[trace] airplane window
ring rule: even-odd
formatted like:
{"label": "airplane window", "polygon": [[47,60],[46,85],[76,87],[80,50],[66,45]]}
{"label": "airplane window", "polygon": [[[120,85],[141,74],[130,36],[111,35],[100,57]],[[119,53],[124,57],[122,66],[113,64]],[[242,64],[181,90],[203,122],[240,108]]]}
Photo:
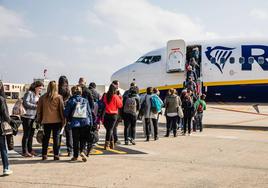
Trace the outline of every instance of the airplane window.
{"label": "airplane window", "polygon": [[258,63],[262,65],[263,63],[264,65],[264,57],[258,57]]}
{"label": "airplane window", "polygon": [[240,57],[239,59],[239,63],[242,64],[245,62],[244,57]]}
{"label": "airplane window", "polygon": [[234,57],[230,57],[229,61],[230,61],[231,64],[234,64],[235,62],[235,58]]}
{"label": "airplane window", "polygon": [[161,56],[153,56],[152,63],[157,62],[159,62],[161,60]]}
{"label": "airplane window", "polygon": [[144,58],[145,57],[140,57],[136,62],[138,63],[142,61]]}
{"label": "airplane window", "polygon": [[157,62],[161,60],[161,56],[146,56],[139,58],[136,62],[136,63],[140,63],[149,64]]}
{"label": "airplane window", "polygon": [[213,56],[210,60],[212,64],[216,64],[216,58],[214,57]]}
{"label": "airplane window", "polygon": [[253,64],[254,62],[254,58],[253,57],[249,57],[248,60],[249,64]]}
{"label": "airplane window", "polygon": [[225,62],[225,58],[223,57],[221,58],[220,59],[220,64],[224,64]]}

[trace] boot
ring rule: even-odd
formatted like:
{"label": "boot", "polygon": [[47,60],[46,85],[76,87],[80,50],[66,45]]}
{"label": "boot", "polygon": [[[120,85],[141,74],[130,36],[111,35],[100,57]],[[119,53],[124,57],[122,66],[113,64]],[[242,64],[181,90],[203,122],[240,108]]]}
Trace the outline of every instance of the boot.
{"label": "boot", "polygon": [[114,145],[115,147],[114,141],[110,141],[110,148],[113,149],[114,149]]}
{"label": "boot", "polygon": [[104,150],[106,150],[110,149],[109,145],[109,141],[105,141]]}

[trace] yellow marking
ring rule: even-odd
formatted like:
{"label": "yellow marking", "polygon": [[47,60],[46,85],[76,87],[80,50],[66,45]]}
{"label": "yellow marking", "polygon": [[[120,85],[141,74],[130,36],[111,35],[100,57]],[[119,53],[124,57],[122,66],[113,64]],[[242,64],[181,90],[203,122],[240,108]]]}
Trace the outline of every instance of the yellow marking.
{"label": "yellow marking", "polygon": [[[183,88],[183,84],[175,84],[177,85],[172,85],[160,86],[154,87],[157,88],[160,90],[165,90],[173,88],[175,89],[179,88]],[[145,93],[146,91],[146,89],[140,89],[139,92],[141,93]]]}
{"label": "yellow marking", "polygon": [[107,149],[107,151],[109,151],[120,154],[128,154],[125,152],[113,149]]}
{"label": "yellow marking", "polygon": [[89,153],[92,155],[98,155],[103,154],[103,152],[99,150],[94,149]]}
{"label": "yellow marking", "polygon": [[217,86],[232,85],[236,85],[251,84],[268,84],[268,80],[266,79],[262,79],[264,80],[244,80],[230,81],[214,82],[204,82],[203,85],[206,86]]}
{"label": "yellow marking", "polygon": [[[109,151],[120,154],[126,154],[128,153],[123,151],[112,149],[107,149],[107,151]],[[104,149],[104,146],[96,145],[97,148]]]}

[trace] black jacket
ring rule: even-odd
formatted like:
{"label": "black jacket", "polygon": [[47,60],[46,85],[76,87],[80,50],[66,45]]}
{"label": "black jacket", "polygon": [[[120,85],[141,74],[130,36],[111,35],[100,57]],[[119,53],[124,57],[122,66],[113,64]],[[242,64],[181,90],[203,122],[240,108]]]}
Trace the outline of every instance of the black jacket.
{"label": "black jacket", "polygon": [[91,110],[95,109],[94,108],[94,101],[92,93],[86,86],[81,86],[82,88],[82,97],[88,100]]}
{"label": "black jacket", "polygon": [[[10,123],[10,118],[8,110],[8,105],[7,107],[6,99],[4,97],[0,96],[0,122],[8,121],[6,122]],[[0,128],[0,133],[2,136],[2,132]]]}
{"label": "black jacket", "polygon": [[184,115],[184,117],[193,117],[194,113],[194,106],[192,101],[190,100],[184,99],[182,102],[182,107]]}
{"label": "black jacket", "polygon": [[92,95],[94,102],[96,102],[100,99],[100,95],[96,90],[95,88],[91,87],[88,88],[91,93],[92,93]]}

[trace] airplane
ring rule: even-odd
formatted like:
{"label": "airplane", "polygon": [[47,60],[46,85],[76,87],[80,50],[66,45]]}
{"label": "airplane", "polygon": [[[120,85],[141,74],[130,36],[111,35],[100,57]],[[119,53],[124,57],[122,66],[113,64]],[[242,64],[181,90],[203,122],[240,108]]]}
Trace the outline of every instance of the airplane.
{"label": "airplane", "polygon": [[121,88],[125,90],[129,88],[131,82],[135,82],[139,88],[141,93],[145,93],[147,87],[155,87],[159,89],[162,97],[166,95],[167,89],[174,88],[180,92],[183,88],[186,77],[187,67],[192,57],[197,61],[196,72],[199,76],[197,82],[200,87],[200,92],[207,94],[206,101],[223,102],[255,102],[263,103],[268,102],[268,40],[258,39],[244,40],[240,39],[218,40],[191,42],[187,43],[181,39],[177,40],[171,40],[167,42],[167,46],[162,48],[151,51],[143,55],[135,62],[118,70],[111,76],[111,80],[119,80]]}

